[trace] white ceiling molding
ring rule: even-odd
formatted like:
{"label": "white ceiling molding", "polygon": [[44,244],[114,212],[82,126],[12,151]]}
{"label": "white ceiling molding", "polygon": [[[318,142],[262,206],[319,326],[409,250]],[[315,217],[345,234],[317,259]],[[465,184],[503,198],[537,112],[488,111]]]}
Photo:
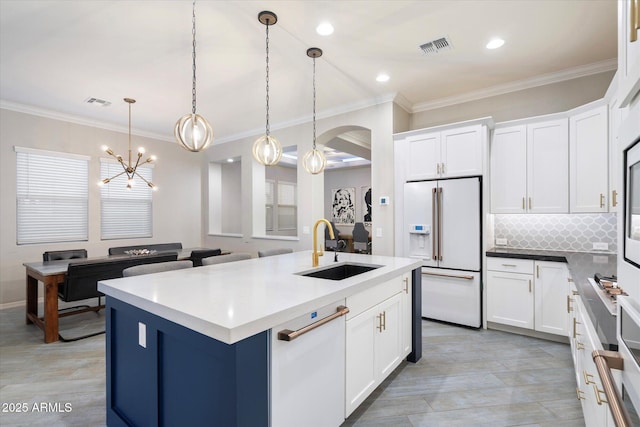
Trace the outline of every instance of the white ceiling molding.
{"label": "white ceiling molding", "polygon": [[[119,126],[109,123],[101,121],[88,119],[79,116],[67,114],[13,102],[0,99],[0,108],[8,110],[61,121],[86,126],[112,131],[128,134],[128,126]],[[177,143],[174,137],[151,132],[139,131],[132,129],[131,131],[132,135],[154,139],[168,142]]]}
{"label": "white ceiling molding", "polygon": [[504,84],[441,99],[416,104],[411,108],[410,113],[422,112],[486,98],[551,84],[565,81],[609,71],[617,70],[617,58],[607,60],[582,66],[542,75],[532,78]]}

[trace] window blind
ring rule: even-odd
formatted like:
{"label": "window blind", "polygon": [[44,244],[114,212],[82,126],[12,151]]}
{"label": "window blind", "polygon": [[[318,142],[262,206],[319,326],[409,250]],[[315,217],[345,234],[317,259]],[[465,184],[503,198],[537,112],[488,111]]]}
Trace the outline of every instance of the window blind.
{"label": "window blind", "polygon": [[[152,237],[152,195],[153,191],[146,183],[136,176],[131,189],[127,189],[127,176],[123,174],[101,187],[101,236],[102,240],[130,238]],[[119,163],[105,159],[101,159],[101,179],[109,178],[121,172],[123,168]],[[137,172],[148,181],[152,183],[152,167],[146,166],[137,167]]]}
{"label": "window blind", "polygon": [[88,241],[88,163],[89,157],[70,154],[15,147],[16,157],[17,181],[16,193],[17,197],[17,244],[48,243],[55,242]]}

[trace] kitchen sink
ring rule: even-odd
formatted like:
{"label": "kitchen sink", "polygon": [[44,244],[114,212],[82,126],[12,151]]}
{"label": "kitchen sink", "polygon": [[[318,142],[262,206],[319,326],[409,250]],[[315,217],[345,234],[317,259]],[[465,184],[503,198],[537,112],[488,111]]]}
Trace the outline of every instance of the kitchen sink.
{"label": "kitchen sink", "polygon": [[376,265],[353,263],[341,263],[330,267],[304,272],[296,273],[303,276],[333,280],[341,280],[361,274],[381,267],[381,265]]}

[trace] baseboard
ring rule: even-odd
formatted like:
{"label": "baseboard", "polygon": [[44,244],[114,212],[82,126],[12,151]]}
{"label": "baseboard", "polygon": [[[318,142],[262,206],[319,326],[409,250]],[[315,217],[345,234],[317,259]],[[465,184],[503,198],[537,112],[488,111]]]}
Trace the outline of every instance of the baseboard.
{"label": "baseboard", "polygon": [[569,344],[569,338],[565,336],[556,335],[517,327],[491,322],[487,322],[487,329],[497,330],[531,337],[536,338],[567,344]]}

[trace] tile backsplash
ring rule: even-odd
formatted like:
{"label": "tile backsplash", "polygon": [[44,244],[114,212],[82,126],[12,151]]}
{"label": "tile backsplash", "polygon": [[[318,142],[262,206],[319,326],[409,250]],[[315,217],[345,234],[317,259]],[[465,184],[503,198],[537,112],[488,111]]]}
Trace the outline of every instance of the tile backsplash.
{"label": "tile backsplash", "polygon": [[550,214],[528,215],[517,214],[509,215],[496,214],[494,220],[494,233],[496,239],[500,238],[507,239],[507,247],[515,248],[585,252],[594,252],[593,243],[607,243],[608,249],[602,252],[617,253],[617,219],[616,214]]}

